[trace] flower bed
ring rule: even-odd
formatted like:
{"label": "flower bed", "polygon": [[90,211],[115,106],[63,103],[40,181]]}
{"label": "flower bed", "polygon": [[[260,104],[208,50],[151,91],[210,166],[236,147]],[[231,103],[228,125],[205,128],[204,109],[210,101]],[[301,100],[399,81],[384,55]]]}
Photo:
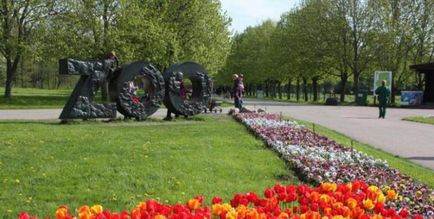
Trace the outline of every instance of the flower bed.
{"label": "flower bed", "polygon": [[[276,185],[272,188],[266,188],[263,199],[253,192],[242,194],[235,194],[228,204],[218,197],[213,197],[211,206],[204,206],[204,197],[198,196],[189,200],[185,204],[167,205],[151,200],[139,203],[133,210],[114,213],[104,209],[99,205],[81,207],[72,212],[65,206],[59,207],[55,213],[55,219],[71,219],[75,218],[84,219],[208,219],[212,218],[219,219],[288,219],[292,218],[303,219],[336,218],[359,218],[363,219],[376,218],[423,218],[419,215],[412,215],[405,209],[397,210],[385,207],[385,203],[396,198],[395,192],[391,190],[384,194],[377,186],[368,186],[364,181],[355,181],[348,183],[338,185],[333,183],[324,183],[315,188],[304,185],[290,185],[286,186]],[[19,214],[18,219],[34,219],[26,212]]]}
{"label": "flower bed", "polygon": [[388,207],[399,209],[410,209],[411,212],[421,214],[428,218],[434,217],[434,192],[425,185],[416,181],[394,169],[389,167],[387,162],[373,158],[365,154],[343,146],[331,140],[317,134],[304,127],[299,125],[295,122],[281,120],[278,115],[270,114],[248,113],[240,113],[233,116],[239,121],[246,125],[254,134],[264,140],[266,144],[279,153],[300,175],[304,180],[317,183],[326,182],[335,182],[340,183],[352,180],[362,180],[369,184],[378,185],[382,190],[395,189],[398,193],[398,198],[393,201],[386,203]]}

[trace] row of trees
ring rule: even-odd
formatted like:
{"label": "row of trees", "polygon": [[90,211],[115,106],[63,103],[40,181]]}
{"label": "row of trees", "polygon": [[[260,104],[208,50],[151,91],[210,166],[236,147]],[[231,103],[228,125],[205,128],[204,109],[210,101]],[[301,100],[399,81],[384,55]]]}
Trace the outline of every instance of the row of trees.
{"label": "row of trees", "polygon": [[305,89],[309,83],[313,88],[315,101],[319,81],[328,82],[335,79],[340,85],[340,100],[344,102],[346,86],[351,82],[353,91],[356,95],[361,86],[360,81],[369,81],[369,86],[372,82],[372,78],[374,70],[388,70],[393,72],[392,88],[394,91],[416,85],[421,89],[423,81],[421,77],[408,69],[408,65],[415,63],[433,62],[434,51],[434,0],[413,0],[409,1],[391,0],[305,0],[296,8],[282,15],[279,22],[265,21],[260,25],[248,28],[243,32],[234,36],[232,47],[224,69],[220,73],[218,79],[223,83],[229,79],[231,73],[244,73],[246,84],[261,84],[266,81],[266,87],[277,86],[279,91],[284,83],[288,89],[295,81],[298,88],[301,82]]}
{"label": "row of trees", "polygon": [[59,58],[69,57],[83,59],[100,59],[111,50],[115,50],[123,63],[134,60],[144,60],[153,63],[161,70],[181,60],[190,60],[202,63],[211,74],[215,74],[224,64],[230,48],[230,33],[228,29],[230,18],[221,11],[220,1],[216,0],[67,0],[60,1],[56,0],[5,0],[0,2],[0,51],[3,57],[0,61],[5,70],[0,73],[0,79],[5,81],[5,97],[10,97],[13,84],[30,85],[45,85],[50,87],[59,86],[62,81],[57,74],[57,62]]}

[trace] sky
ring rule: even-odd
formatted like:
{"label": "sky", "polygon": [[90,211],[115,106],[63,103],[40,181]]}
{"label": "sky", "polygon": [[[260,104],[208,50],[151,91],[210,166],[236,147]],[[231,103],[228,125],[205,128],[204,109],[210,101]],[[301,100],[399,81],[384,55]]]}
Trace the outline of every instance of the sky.
{"label": "sky", "polygon": [[267,19],[271,19],[275,21],[279,20],[281,14],[288,11],[294,7],[298,4],[299,0],[221,0],[222,4],[222,9],[227,12],[228,16],[232,18],[232,22],[231,29],[235,32],[243,32],[246,27],[250,26],[254,26],[259,24],[263,21]]}

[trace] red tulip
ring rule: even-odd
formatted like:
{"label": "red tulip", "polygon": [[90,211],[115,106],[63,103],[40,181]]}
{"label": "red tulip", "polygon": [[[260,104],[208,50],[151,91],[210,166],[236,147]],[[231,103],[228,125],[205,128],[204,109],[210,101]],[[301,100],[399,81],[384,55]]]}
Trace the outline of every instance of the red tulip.
{"label": "red tulip", "polygon": [[273,189],[267,188],[264,193],[264,195],[266,198],[270,198],[274,196],[274,194],[275,194]]}
{"label": "red tulip", "polygon": [[286,188],[279,184],[276,184],[274,187],[274,191],[277,193],[286,193]]}
{"label": "red tulip", "polygon": [[402,209],[399,213],[400,216],[406,218],[409,216],[409,211],[408,210],[404,208],[405,209]]}
{"label": "red tulip", "polygon": [[300,211],[301,213],[305,213],[309,210],[308,206],[304,205],[300,206]]}
{"label": "red tulip", "polygon": [[18,217],[20,219],[30,219],[30,217],[28,213],[24,211],[23,213],[22,211],[21,215],[20,213]]}
{"label": "red tulip", "polygon": [[319,207],[318,203],[312,203],[310,209],[313,211],[319,211]]}
{"label": "red tulip", "polygon": [[392,208],[388,209],[388,216],[391,217],[395,215],[396,215],[396,211]]}
{"label": "red tulip", "polygon": [[215,196],[214,198],[213,196],[212,203],[213,204],[221,204],[223,201],[221,197]]}

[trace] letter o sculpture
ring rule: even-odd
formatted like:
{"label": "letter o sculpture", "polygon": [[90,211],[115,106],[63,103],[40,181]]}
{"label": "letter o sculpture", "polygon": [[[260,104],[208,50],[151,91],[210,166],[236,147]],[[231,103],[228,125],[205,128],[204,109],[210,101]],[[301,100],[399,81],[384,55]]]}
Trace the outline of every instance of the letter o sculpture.
{"label": "letter o sculpture", "polygon": [[[139,120],[143,120],[157,111],[162,103],[165,93],[164,80],[159,70],[149,63],[138,61],[139,62],[134,62],[124,66],[115,73],[115,77],[111,80],[110,87],[110,94],[111,100],[117,103],[117,110],[125,116]],[[148,82],[145,89],[147,89],[146,96],[137,96],[129,85],[138,78],[138,77],[144,79],[144,81]]]}
{"label": "letter o sculpture", "polygon": [[[208,74],[202,66],[193,62],[186,62],[184,63],[176,64],[169,67],[163,74],[165,82],[165,92],[164,105],[172,112],[181,115],[192,116],[201,113],[207,106],[211,98],[211,89]],[[192,94],[190,100],[185,100],[180,93],[180,82],[183,78],[179,78],[179,75],[190,80],[192,84]]]}

